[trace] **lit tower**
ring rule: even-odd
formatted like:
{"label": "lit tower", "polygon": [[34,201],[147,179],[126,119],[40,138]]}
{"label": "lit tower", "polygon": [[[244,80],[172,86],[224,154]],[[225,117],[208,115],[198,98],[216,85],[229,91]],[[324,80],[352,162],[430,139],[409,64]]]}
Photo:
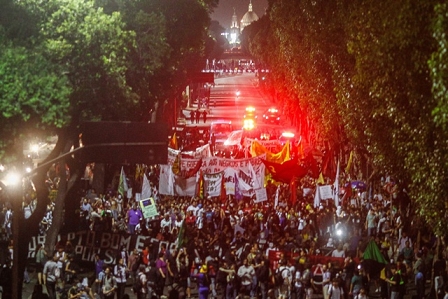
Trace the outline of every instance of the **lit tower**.
{"label": "lit tower", "polygon": [[240,33],[238,21],[235,8],[234,9],[234,13],[232,17],[232,21],[230,29],[230,36],[229,43],[233,46],[231,47],[236,47],[236,46],[239,42],[239,33]]}

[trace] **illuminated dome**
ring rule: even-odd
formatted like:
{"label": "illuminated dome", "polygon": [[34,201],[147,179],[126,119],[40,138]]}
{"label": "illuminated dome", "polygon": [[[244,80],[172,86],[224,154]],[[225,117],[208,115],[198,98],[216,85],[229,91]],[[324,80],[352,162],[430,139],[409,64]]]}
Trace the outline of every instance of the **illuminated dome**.
{"label": "illuminated dome", "polygon": [[241,31],[247,26],[251,24],[253,22],[258,20],[259,19],[257,14],[253,11],[252,3],[250,0],[249,8],[247,12],[244,15],[241,21],[241,26],[240,24]]}

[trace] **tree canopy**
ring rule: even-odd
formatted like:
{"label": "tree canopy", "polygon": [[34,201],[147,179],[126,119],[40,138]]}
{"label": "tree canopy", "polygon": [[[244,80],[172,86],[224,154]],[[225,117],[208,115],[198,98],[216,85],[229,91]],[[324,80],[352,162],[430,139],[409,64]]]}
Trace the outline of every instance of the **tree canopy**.
{"label": "tree canopy", "polygon": [[446,55],[447,5],[439,1],[428,1],[408,0],[398,3],[390,3],[374,1],[352,1],[340,0],[329,3],[325,1],[299,2],[291,0],[271,1],[267,16],[246,28],[245,43],[253,56],[270,67],[273,87],[280,96],[278,100],[292,120],[300,115],[299,123],[305,119],[310,120],[309,132],[302,132],[312,143],[330,142],[335,149],[342,143],[368,157],[371,167],[400,181],[400,186],[407,189],[420,215],[440,234],[446,226],[446,197],[444,193],[448,186],[446,113],[447,109],[446,77]]}

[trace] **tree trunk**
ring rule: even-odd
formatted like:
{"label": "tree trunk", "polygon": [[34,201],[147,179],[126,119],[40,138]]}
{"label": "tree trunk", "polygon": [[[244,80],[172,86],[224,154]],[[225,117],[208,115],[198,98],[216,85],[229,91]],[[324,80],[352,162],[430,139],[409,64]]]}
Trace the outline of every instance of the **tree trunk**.
{"label": "tree trunk", "polygon": [[50,227],[47,231],[45,241],[45,247],[46,251],[50,253],[54,252],[57,238],[59,231],[63,224],[64,212],[64,205],[65,197],[67,190],[67,179],[65,169],[65,160],[61,161],[63,162],[59,162],[64,166],[62,171],[60,171],[60,180],[59,184],[53,212],[53,217],[52,223]]}
{"label": "tree trunk", "polygon": [[[68,181],[66,174],[65,167],[67,159],[64,159],[59,162],[61,165],[60,177],[60,181],[54,207],[53,214],[53,219],[51,227],[48,229],[45,240],[45,248],[48,253],[52,253],[55,249],[55,246],[59,232],[64,223],[64,213],[66,196],[69,190],[73,187],[75,182],[78,178],[78,168],[74,165],[70,165],[72,166],[71,170],[73,171]],[[73,144],[72,140],[67,140],[65,148],[64,153],[69,152]]]}

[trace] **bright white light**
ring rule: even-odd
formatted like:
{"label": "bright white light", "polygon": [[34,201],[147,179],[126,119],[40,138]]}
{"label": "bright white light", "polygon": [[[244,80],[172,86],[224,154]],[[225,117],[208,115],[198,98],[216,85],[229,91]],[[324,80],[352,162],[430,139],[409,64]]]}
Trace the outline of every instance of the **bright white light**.
{"label": "bright white light", "polygon": [[28,166],[29,167],[25,167],[27,168],[25,169],[27,173],[30,173],[32,170],[32,168]]}
{"label": "bright white light", "polygon": [[7,186],[13,186],[18,185],[21,180],[21,176],[17,173],[15,172],[11,172],[7,174],[6,177],[5,181]]}
{"label": "bright white light", "polygon": [[237,98],[240,94],[240,91],[237,91],[236,94]]}
{"label": "bright white light", "polygon": [[288,138],[292,138],[296,135],[294,133],[290,132],[283,132],[282,135],[283,137]]}
{"label": "bright white light", "polygon": [[0,165],[0,170],[2,173],[5,169],[4,165]]}
{"label": "bright white light", "polygon": [[30,146],[31,150],[32,151],[36,153],[39,151],[39,145],[38,144],[34,144]]}
{"label": "bright white light", "polygon": [[341,229],[337,229],[339,230],[336,230],[336,235],[338,236],[342,236],[343,235],[343,231]]}

